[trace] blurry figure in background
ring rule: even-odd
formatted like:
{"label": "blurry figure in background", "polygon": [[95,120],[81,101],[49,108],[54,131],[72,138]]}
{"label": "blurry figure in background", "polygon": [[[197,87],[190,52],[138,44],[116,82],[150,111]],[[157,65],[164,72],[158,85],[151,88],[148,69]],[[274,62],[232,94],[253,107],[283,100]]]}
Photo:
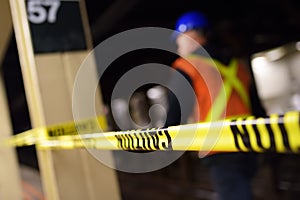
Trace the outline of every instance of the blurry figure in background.
{"label": "blurry figure in background", "polygon": [[[175,38],[177,43],[178,53],[181,57],[174,62],[173,67],[175,69],[189,82],[193,89],[194,94],[190,94],[182,81],[171,75],[170,82],[170,88],[175,89],[178,96],[178,90],[181,97],[185,97],[184,105],[181,104],[173,93],[169,92],[168,99],[168,109],[167,118],[165,126],[179,125],[180,123],[212,121],[235,117],[252,115],[260,113],[264,114],[262,106],[254,114],[251,110],[251,97],[256,99],[252,101],[259,105],[256,91],[252,93],[253,83],[253,79],[246,64],[235,58],[231,55],[229,51],[221,51],[217,45],[211,43],[208,36],[209,30],[209,24],[205,16],[201,13],[192,11],[184,14],[178,19],[176,26],[178,33]],[[248,153],[209,153],[207,157],[203,158],[203,162],[207,164],[211,173],[212,181],[218,196],[219,200],[249,200],[253,199],[251,188],[251,180],[256,171],[256,155]],[[188,121],[188,117],[187,110],[195,113],[192,121]]]}

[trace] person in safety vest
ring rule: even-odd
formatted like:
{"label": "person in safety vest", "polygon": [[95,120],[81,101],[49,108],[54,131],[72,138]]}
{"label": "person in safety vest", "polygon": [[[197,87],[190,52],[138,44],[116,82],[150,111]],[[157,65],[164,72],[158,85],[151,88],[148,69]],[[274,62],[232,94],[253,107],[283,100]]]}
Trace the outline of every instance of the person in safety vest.
{"label": "person in safety vest", "polygon": [[[177,44],[177,51],[180,56],[173,64],[173,68],[177,70],[171,75],[169,87],[171,91],[168,95],[168,104],[169,104],[165,126],[169,126],[195,122],[207,122],[229,118],[252,115],[254,114],[251,105],[250,96],[252,97],[253,79],[249,69],[246,64],[231,56],[228,51],[221,51],[217,46],[210,43],[208,35],[209,31],[209,23],[205,16],[200,12],[192,11],[183,14],[178,20],[176,24],[174,36]],[[240,153],[208,152],[208,154],[203,160],[209,167],[214,186],[220,200],[249,200],[253,199],[250,184],[251,178],[254,176],[256,168],[256,156],[252,154]],[[191,117],[189,113],[193,113]]]}

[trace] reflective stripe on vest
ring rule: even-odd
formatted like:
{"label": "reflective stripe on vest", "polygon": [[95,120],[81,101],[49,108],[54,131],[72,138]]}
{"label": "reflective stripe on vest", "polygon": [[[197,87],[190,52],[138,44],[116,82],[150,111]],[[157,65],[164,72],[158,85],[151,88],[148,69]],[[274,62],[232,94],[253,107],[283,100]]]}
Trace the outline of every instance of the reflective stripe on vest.
{"label": "reflective stripe on vest", "polygon": [[250,103],[249,96],[246,89],[240,79],[239,80],[237,76],[238,66],[238,60],[233,58],[228,66],[226,66],[220,62],[214,59],[210,59],[202,57],[198,55],[191,55],[191,57],[196,57],[201,59],[211,66],[217,67],[218,70],[222,76],[223,80],[223,87],[221,88],[219,93],[214,101],[212,106],[205,119],[205,121],[214,121],[220,119],[225,110],[231,95],[232,95],[233,89],[237,92],[240,97],[245,105],[249,108],[250,108]]}

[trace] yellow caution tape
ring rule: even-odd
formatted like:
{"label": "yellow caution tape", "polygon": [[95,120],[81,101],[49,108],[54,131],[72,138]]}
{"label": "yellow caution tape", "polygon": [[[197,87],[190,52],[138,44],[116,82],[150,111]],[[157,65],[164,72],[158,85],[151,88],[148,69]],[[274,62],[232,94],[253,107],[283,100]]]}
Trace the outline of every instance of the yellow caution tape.
{"label": "yellow caution tape", "polygon": [[54,125],[46,127],[40,127],[20,133],[9,138],[5,143],[11,146],[23,146],[34,145],[34,144],[38,145],[40,141],[45,140],[50,140],[54,138],[63,138],[63,136],[72,136],[74,137],[79,134],[89,133],[99,131],[107,130],[107,122],[105,116],[99,116],[96,118],[82,120],[74,122],[68,122]]}
{"label": "yellow caution tape", "polygon": [[63,149],[86,148],[114,150],[129,150],[133,151],[150,150],[175,150],[202,151],[235,152],[240,151],[247,152],[251,151],[260,152],[265,152],[269,151],[281,153],[300,153],[300,112],[288,112],[284,115],[273,114],[266,118],[256,118],[252,116],[221,121],[174,126],[166,128],[154,128],[143,130],[137,130],[110,132],[94,132],[92,127],[87,128],[85,122],[81,123],[84,134],[79,134],[73,129],[69,132],[66,125],[61,125],[62,131],[56,126],[32,130],[15,136],[10,139],[10,145],[20,146],[36,144],[37,148],[44,149]]}

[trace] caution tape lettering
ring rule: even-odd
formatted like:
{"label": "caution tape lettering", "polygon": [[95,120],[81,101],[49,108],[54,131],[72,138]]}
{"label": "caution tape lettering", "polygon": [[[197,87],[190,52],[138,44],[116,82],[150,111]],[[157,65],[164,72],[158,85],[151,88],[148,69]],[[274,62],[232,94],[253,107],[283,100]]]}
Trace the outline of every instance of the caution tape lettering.
{"label": "caution tape lettering", "polygon": [[98,130],[98,127],[94,119],[89,121],[87,121],[76,123],[77,124],[73,123],[68,125],[62,126],[57,126],[49,127],[47,131],[48,131],[48,136],[53,137],[57,137],[67,135],[75,135],[79,134]]}
{"label": "caution tape lettering", "polygon": [[[278,146],[283,146],[285,152],[292,152],[291,143],[290,145],[289,135],[284,123],[283,122],[283,117],[274,116],[278,118],[275,119],[276,123],[269,121],[273,118],[265,118],[267,119],[260,118],[253,120],[239,120],[235,119],[231,121],[230,128],[232,132],[234,138],[234,142],[236,147],[239,151],[256,151],[271,152],[278,151]],[[280,139],[275,140],[275,129],[279,130]],[[253,132],[255,134],[249,134]],[[298,147],[298,153],[300,150]]]}
{"label": "caution tape lettering", "polygon": [[164,150],[168,149],[171,150],[172,148],[171,137],[167,129],[151,129],[147,130],[139,130],[131,132],[123,132],[125,133],[114,135],[117,140],[118,147],[124,150]]}

